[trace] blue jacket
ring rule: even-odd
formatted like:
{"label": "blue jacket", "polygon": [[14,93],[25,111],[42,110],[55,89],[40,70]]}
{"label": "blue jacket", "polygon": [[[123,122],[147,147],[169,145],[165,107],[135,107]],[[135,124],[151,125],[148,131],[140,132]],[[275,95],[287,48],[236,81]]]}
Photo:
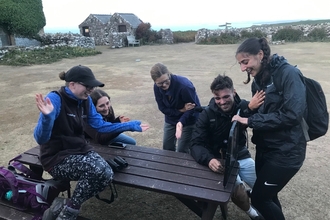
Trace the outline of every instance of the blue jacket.
{"label": "blue jacket", "polygon": [[[140,126],[141,122],[136,120],[131,121],[123,123],[112,123],[104,121],[101,115],[97,112],[93,103],[90,97],[88,97],[90,105],[89,108],[89,113],[87,121],[90,126],[94,128],[99,132],[105,132],[120,133],[126,131],[137,131],[141,132],[143,130]],[[34,138],[38,144],[42,144],[46,143],[50,139],[52,132],[53,126],[55,121],[59,115],[61,108],[61,99],[59,95],[54,92],[50,92],[46,97],[48,97],[54,106],[54,110],[50,114],[46,115],[40,113],[39,119],[34,131]],[[82,100],[77,99],[71,91],[65,86],[65,92],[73,99],[77,100],[80,104]]]}
{"label": "blue jacket", "polygon": [[155,84],[154,87],[154,91],[155,99],[158,105],[158,109],[165,115],[165,122],[175,126],[179,121],[185,126],[188,125],[193,125],[196,121],[198,117],[198,112],[196,112],[192,109],[183,113],[178,110],[182,109],[186,103],[195,103],[197,107],[201,105],[194,86],[191,81],[184,77],[172,74],[171,75],[171,83],[169,89],[166,91],[160,88]]}

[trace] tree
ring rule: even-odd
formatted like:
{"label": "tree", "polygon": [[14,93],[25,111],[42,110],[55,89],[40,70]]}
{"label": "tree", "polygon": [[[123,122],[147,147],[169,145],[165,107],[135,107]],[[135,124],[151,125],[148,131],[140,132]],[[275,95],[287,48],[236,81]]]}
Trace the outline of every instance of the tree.
{"label": "tree", "polygon": [[36,36],[41,29],[45,26],[46,22],[43,10],[42,0],[0,0],[0,28],[2,28],[4,32],[10,36],[14,34],[20,35],[25,37],[32,38]]}

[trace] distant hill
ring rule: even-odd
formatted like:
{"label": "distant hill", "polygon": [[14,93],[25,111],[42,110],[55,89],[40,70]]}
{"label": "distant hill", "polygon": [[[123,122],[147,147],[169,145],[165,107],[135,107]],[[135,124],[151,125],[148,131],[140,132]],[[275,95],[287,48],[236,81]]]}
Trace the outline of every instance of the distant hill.
{"label": "distant hill", "polygon": [[255,26],[284,26],[295,25],[299,25],[310,24],[308,25],[315,24],[326,23],[326,22],[330,23],[330,19],[324,19],[322,20],[294,20],[280,21],[262,22],[258,23],[258,25],[256,24],[252,25]]}

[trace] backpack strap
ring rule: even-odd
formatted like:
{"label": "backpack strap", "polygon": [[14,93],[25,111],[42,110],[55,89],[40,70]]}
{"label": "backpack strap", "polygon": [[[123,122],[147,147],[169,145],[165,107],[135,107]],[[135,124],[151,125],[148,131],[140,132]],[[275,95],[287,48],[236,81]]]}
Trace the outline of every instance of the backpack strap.
{"label": "backpack strap", "polygon": [[8,162],[8,169],[12,170],[14,168],[16,170],[20,171],[25,176],[29,178],[36,179],[40,180],[41,178],[40,176],[35,173],[30,169],[21,163],[15,160],[22,156],[20,155],[12,159]]}
{"label": "backpack strap", "polygon": [[[281,66],[280,69],[275,72],[276,74],[273,73],[271,76],[271,80],[274,85],[280,96],[283,96],[283,91],[279,89],[280,87],[280,74],[276,72],[280,72],[284,66],[285,67],[287,65],[291,65],[288,63]],[[309,127],[304,117],[302,117],[301,124],[300,122],[303,132],[304,136],[306,140],[307,141],[311,140],[310,139],[308,132]],[[307,89],[304,76],[301,74],[300,73],[300,77],[302,81],[306,88]],[[293,66],[296,68],[297,66],[298,65]]]}

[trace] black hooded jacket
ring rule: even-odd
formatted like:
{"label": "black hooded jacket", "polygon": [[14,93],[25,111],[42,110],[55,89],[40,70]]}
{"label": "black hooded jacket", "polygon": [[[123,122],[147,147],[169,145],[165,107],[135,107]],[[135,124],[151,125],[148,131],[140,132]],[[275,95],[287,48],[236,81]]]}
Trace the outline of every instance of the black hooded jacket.
{"label": "black hooded jacket", "polygon": [[[258,91],[265,90],[266,94],[264,102],[260,107],[257,112],[248,118],[248,126],[253,129],[253,134],[252,141],[256,146],[257,152],[262,152],[265,159],[278,166],[287,166],[300,168],[305,158],[306,148],[306,142],[301,125],[302,118],[306,112],[306,89],[301,77],[302,75],[299,69],[293,66],[288,64],[284,57],[281,57],[275,54],[272,57],[268,67],[272,76],[267,84],[262,87],[259,82],[256,76],[252,84],[252,96]],[[276,84],[276,88],[273,81],[280,82]]]}
{"label": "black hooded jacket", "polygon": [[[214,158],[225,159],[229,134],[232,124],[231,120],[236,113],[243,101],[246,107],[247,106],[247,102],[243,100],[242,102],[237,94],[236,93],[234,105],[230,113],[226,113],[221,110],[216,104],[213,97],[209,102],[209,106],[201,112],[193,130],[191,142],[190,152],[193,158],[199,163],[208,166],[210,160]],[[239,144],[238,160],[250,158],[251,156],[246,146],[246,142],[245,129],[241,128],[240,130],[239,137],[238,146]],[[212,111],[212,113],[207,113],[207,111]],[[216,118],[211,118],[214,116]]]}

